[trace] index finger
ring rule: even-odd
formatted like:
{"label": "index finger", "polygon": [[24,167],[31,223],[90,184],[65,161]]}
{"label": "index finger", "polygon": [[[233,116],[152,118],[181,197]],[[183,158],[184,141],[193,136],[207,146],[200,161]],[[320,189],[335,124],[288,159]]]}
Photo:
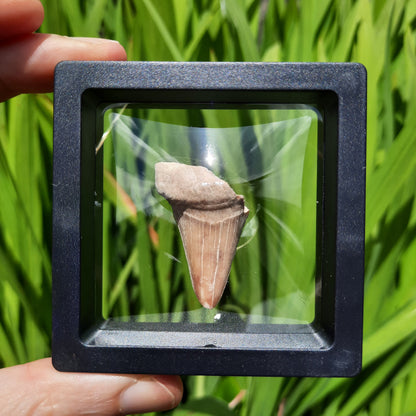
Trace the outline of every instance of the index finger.
{"label": "index finger", "polygon": [[57,63],[64,60],[126,60],[126,51],[118,42],[97,38],[71,38],[63,36],[39,33],[33,33],[0,44],[0,102],[20,93],[48,92],[53,90],[54,69]]}

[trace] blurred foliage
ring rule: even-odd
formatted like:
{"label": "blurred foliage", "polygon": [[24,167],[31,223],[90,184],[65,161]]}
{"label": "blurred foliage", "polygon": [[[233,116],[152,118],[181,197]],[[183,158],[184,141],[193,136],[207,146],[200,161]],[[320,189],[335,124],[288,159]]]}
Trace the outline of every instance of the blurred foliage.
{"label": "blurred foliage", "polygon": [[[222,322],[232,319],[254,323],[310,323],[314,320],[317,188],[318,118],[315,111],[307,108],[273,108],[257,104],[255,109],[240,108],[202,109],[194,105],[190,108],[113,108],[105,113],[104,172],[104,200],[98,202],[103,208],[103,316],[118,317],[134,316],[141,321],[154,318],[155,313],[170,313],[170,320],[192,319],[188,312],[201,308],[194,293],[178,228],[173,219],[172,210],[154,187],[155,163],[162,161],[173,161],[207,167],[230,184],[236,193],[244,196],[245,204],[250,210],[232,265],[228,286],[217,310],[202,314],[208,322],[220,312]],[[214,325],[221,325],[217,318]]]}
{"label": "blurred foliage", "polygon": [[[86,0],[43,0],[47,17],[40,31],[75,36],[99,36],[118,39],[125,46],[130,60],[293,61],[356,61],[364,64],[368,72],[368,113],[366,265],[363,372],[353,379],[190,377],[184,379],[186,392],[183,405],[170,413],[177,415],[409,415],[416,414],[416,279],[416,211],[415,207],[416,129],[416,0],[240,0],[203,1],[179,0]],[[50,95],[19,96],[0,105],[0,360],[3,367],[45,356],[50,353],[51,231],[51,205],[52,99]]]}

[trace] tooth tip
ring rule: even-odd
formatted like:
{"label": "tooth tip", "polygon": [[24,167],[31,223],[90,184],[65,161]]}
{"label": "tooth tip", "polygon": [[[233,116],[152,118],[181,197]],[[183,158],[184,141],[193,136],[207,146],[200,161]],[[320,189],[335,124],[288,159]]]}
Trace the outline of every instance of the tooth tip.
{"label": "tooth tip", "polygon": [[215,308],[221,299],[222,295],[222,291],[220,295],[218,292],[214,294],[213,295],[212,291],[207,291],[205,287],[204,287],[199,286],[201,287],[199,287],[195,289],[195,293],[200,303],[203,307],[207,309],[211,309]]}

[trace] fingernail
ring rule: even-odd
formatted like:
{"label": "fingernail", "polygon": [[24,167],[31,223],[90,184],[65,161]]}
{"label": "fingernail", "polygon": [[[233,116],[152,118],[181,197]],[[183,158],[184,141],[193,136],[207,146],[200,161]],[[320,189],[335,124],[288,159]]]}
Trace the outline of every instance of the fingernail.
{"label": "fingernail", "polygon": [[100,44],[108,42],[116,43],[119,44],[119,42],[115,40],[109,39],[98,38],[90,37],[73,37],[72,39],[81,41],[93,44]]}
{"label": "fingernail", "polygon": [[152,411],[166,410],[173,407],[177,404],[175,396],[163,382],[156,377],[152,376],[145,376],[122,392],[120,399],[120,410],[123,414],[138,413],[144,413]]}

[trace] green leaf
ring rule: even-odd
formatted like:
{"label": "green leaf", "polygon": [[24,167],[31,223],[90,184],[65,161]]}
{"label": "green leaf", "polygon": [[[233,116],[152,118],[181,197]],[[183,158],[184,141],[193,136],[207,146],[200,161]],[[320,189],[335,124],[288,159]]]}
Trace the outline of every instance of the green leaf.
{"label": "green leaf", "polygon": [[256,43],[255,38],[252,33],[246,16],[245,11],[237,0],[225,0],[225,6],[227,17],[231,20],[238,35],[239,40],[242,47],[242,51],[243,57],[245,61],[251,61],[255,62],[260,60],[260,55]]}
{"label": "green leaf", "polygon": [[196,414],[218,416],[233,416],[236,414],[228,408],[228,404],[226,402],[215,397],[205,397],[200,399],[193,399],[188,401],[187,403],[180,406],[179,410],[187,410],[192,412],[196,412]]}
{"label": "green leaf", "polygon": [[276,414],[277,409],[282,398],[281,394],[284,384],[284,378],[250,378],[245,414],[248,415],[254,415],[258,414],[265,415],[272,415]]}
{"label": "green leaf", "polygon": [[416,165],[416,160],[413,156],[416,152],[416,136],[414,132],[416,129],[416,118],[413,116],[416,109],[416,99],[412,99],[405,125],[402,130],[389,149],[388,153],[383,163],[374,173],[370,172],[367,183],[366,232],[368,236],[374,229],[377,223],[385,213],[387,208],[390,204],[394,204],[394,199],[398,190],[405,182],[413,172]]}
{"label": "green leaf", "polygon": [[141,0],[147,9],[154,23],[158,29],[164,41],[170,52],[173,59],[177,61],[183,61],[182,55],[176,44],[176,42],[167,27],[156,8],[150,0]]}

